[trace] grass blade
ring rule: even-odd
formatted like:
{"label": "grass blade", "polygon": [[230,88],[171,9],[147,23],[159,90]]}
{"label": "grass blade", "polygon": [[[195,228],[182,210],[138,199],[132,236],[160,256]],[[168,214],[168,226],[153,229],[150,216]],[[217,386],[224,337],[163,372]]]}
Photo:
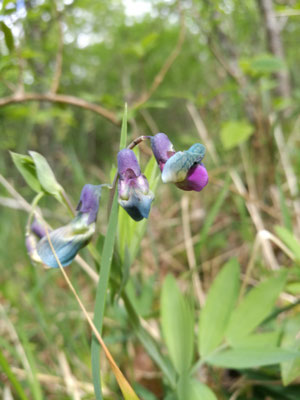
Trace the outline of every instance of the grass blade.
{"label": "grass blade", "polygon": [[[118,210],[117,191],[114,196],[107,232],[104,243],[101,259],[100,277],[97,289],[94,312],[94,324],[101,335],[105,305],[107,288],[108,284],[111,264],[113,255],[118,219]],[[92,366],[93,379],[96,398],[98,400],[102,400],[100,374],[100,345],[94,336],[93,336],[91,348]]]}
{"label": "grass blade", "polygon": [[7,360],[3,354],[0,349],[0,364],[1,368],[11,383],[16,392],[21,400],[28,400],[28,398],[25,393],[23,389],[15,375],[12,371]]}

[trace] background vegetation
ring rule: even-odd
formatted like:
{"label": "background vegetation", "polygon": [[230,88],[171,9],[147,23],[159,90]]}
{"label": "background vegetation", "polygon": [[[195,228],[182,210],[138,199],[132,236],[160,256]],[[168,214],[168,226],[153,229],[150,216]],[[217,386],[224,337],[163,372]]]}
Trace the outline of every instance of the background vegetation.
{"label": "background vegetation", "polygon": [[[25,154],[31,149],[43,154],[75,206],[83,184],[112,182],[116,165],[124,103],[128,104],[128,142],[143,134],[167,133],[177,150],[186,149],[197,141],[207,146],[205,162],[211,181],[201,193],[181,191],[174,186],[162,184],[148,145],[140,145],[140,158],[156,196],[148,223],[132,223],[120,210],[118,232],[108,287],[102,335],[115,360],[140,398],[148,400],[265,399],[300,399],[299,314],[300,273],[299,120],[300,97],[299,74],[300,1],[294,0],[137,1],[102,0],[2,0],[0,19],[0,215],[1,219],[0,240],[0,349],[0,391],[3,399],[95,399],[93,381],[97,388],[97,346],[91,351],[91,331],[59,271],[33,267],[26,253],[24,239],[26,223],[34,194],[13,164],[9,151]],[[66,271],[89,312],[93,314],[97,289],[97,277],[104,243],[108,222],[108,192],[102,195],[94,248],[80,252],[90,266],[88,273],[74,262]],[[39,205],[45,219],[56,228],[69,220],[68,210],[53,197],[45,196]],[[122,396],[108,362],[101,351],[101,374],[103,399],[118,399]],[[103,292],[98,290],[97,304],[104,307]],[[93,358],[94,379],[91,366],[91,353]]]}

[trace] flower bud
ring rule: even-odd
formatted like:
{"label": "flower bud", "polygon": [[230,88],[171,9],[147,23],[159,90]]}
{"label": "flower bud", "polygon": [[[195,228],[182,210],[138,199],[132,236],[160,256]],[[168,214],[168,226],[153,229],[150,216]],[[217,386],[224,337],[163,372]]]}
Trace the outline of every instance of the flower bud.
{"label": "flower bud", "polygon": [[200,191],[208,184],[208,175],[205,167],[201,162],[205,155],[206,147],[199,143],[192,145],[189,150],[185,151],[175,152],[171,143],[166,135],[162,133],[160,133],[151,138],[151,144],[153,152],[162,172],[162,181],[165,183],[171,182],[175,183],[178,188],[188,191],[192,190],[196,191]]}
{"label": "flower bud", "polygon": [[[97,216],[99,206],[99,202],[101,194],[101,185],[97,186],[88,184],[83,187],[77,209],[77,213],[74,219],[68,224],[55,230],[50,232],[49,235],[44,235],[38,243],[36,247],[34,261],[38,261],[49,267],[55,268],[59,267],[56,258],[50,245],[49,238],[57,256],[62,266],[67,266],[73,261],[79,250],[86,246],[90,241],[95,231],[95,223]],[[41,229],[33,225],[34,231],[39,237]],[[28,246],[33,245],[32,241],[28,242]]]}
{"label": "flower bud", "polygon": [[153,194],[149,189],[149,185],[145,176],[141,174],[141,170],[136,157],[133,151],[128,149],[123,149],[118,154],[118,167],[119,179],[118,183],[119,203],[125,210],[135,221],[139,221],[144,218],[148,218],[152,202],[154,198]]}

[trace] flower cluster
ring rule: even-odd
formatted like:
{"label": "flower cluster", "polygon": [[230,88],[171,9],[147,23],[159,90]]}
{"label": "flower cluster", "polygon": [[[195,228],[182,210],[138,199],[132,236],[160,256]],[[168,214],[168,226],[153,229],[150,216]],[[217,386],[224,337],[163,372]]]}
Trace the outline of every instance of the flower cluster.
{"label": "flower cluster", "polygon": [[[66,225],[50,232],[49,238],[44,228],[36,221],[32,224],[30,232],[26,236],[26,244],[28,252],[33,261],[55,268],[59,267],[56,256],[64,267],[71,263],[79,251],[89,243],[95,231],[95,227],[99,206],[102,185],[94,185],[88,184],[83,187],[74,219]],[[200,191],[208,184],[208,175],[205,167],[202,163],[205,153],[205,147],[200,143],[195,144],[185,151],[175,151],[168,137],[163,133],[158,133],[150,138],[153,153],[161,171],[161,178],[164,183],[172,182],[180,189],[188,191]],[[142,173],[137,159],[134,152],[130,149],[124,149],[119,152],[117,157],[118,165],[118,202],[136,222],[148,217],[152,203],[155,195],[150,191],[147,179]]]}

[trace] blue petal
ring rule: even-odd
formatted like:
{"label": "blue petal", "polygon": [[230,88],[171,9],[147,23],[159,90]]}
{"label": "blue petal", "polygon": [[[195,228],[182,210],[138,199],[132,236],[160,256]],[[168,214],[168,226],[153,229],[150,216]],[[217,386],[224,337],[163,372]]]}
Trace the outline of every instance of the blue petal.
{"label": "blue petal", "polygon": [[205,154],[205,147],[201,144],[194,144],[189,150],[182,152],[177,152],[171,157],[168,160],[164,166],[162,173],[162,179],[164,183],[171,182],[179,182],[183,181],[186,177],[190,168],[196,163],[200,163],[203,158]]}
{"label": "blue petal", "polygon": [[[77,254],[79,250],[88,244],[95,230],[95,224],[92,224],[87,227],[81,226],[81,231],[76,217],[70,224],[52,231],[49,236],[56,254],[61,264],[65,267],[71,263]],[[52,268],[58,268],[59,266],[51,248],[47,236],[44,236],[39,242],[37,246],[37,252],[43,263]]]}
{"label": "blue petal", "polygon": [[119,203],[126,211],[135,221],[139,221],[144,218],[148,218],[151,206],[154,196],[152,192],[150,192],[146,195],[141,193],[137,193],[137,191],[132,191],[128,200],[123,200],[119,199]]}

